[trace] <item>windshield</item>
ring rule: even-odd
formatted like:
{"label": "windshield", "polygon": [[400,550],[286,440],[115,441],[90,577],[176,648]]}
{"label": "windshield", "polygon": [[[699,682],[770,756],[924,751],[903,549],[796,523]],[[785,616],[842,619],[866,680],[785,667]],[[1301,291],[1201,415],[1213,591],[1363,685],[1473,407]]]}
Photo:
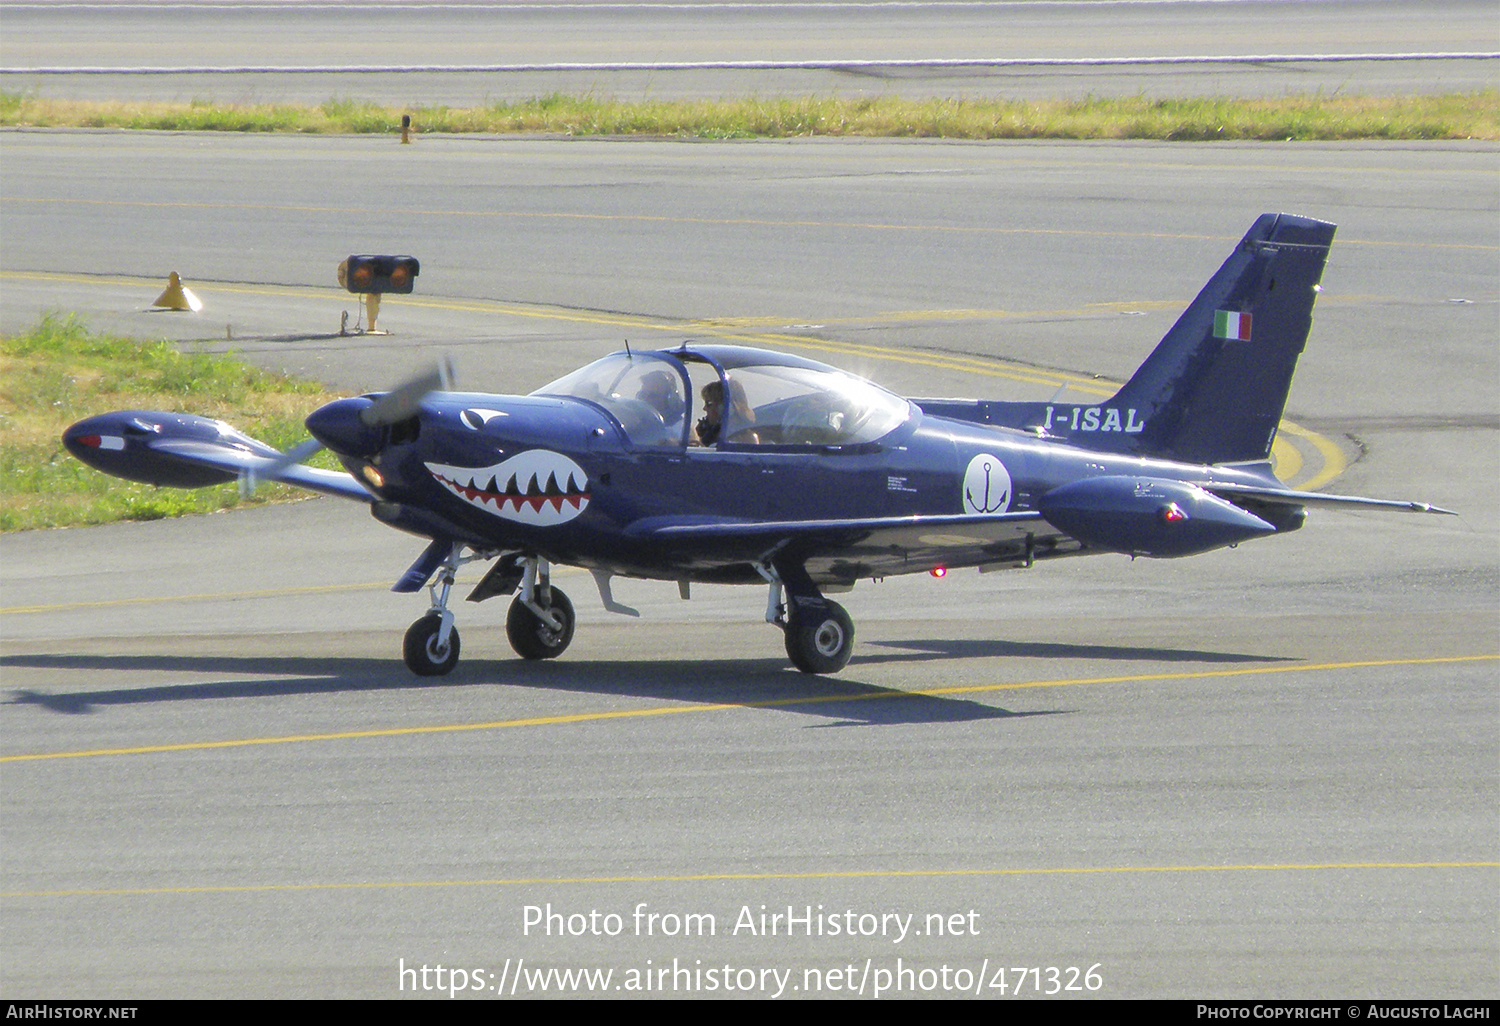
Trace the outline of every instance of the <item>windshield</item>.
{"label": "windshield", "polygon": [[615,354],[588,365],[535,391],[532,395],[565,396],[586,400],[602,407],[617,419],[634,445],[684,445],[687,405],[683,397],[683,375],[677,364],[654,354]]}

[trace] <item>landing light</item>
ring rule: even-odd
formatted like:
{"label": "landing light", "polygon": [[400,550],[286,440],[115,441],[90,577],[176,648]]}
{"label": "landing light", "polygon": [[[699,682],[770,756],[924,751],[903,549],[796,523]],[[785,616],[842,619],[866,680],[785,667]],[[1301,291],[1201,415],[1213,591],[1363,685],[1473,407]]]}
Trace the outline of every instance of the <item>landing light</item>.
{"label": "landing light", "polygon": [[375,488],[379,489],[384,487],[384,482],[383,477],[375,467],[367,464],[361,467],[361,474],[367,482]]}

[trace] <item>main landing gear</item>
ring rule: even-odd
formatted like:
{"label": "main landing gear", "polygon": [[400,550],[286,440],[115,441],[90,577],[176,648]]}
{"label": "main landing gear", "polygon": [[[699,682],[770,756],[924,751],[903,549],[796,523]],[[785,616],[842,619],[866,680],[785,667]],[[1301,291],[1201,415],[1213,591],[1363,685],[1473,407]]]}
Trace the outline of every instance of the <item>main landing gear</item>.
{"label": "main landing gear", "polygon": [[792,578],[793,587],[787,587],[778,571],[761,568],[761,573],[770,583],[766,620],[782,628],[787,655],[798,670],[811,674],[830,674],[843,669],[850,660],[854,636],[852,619],[841,605],[823,597],[800,567],[785,575]]}
{"label": "main landing gear", "polygon": [[[551,586],[549,563],[538,557],[519,557],[520,588],[507,617],[507,636],[514,650],[525,659],[552,659],[566,650],[574,635],[575,617],[572,603],[561,590]],[[457,568],[465,563],[493,556],[491,552],[462,557],[463,546],[455,544],[428,587],[433,604],[425,615],[410,626],[404,638],[403,657],[408,668],[418,676],[440,676],[449,673],[458,663],[461,643],[448,602]],[[515,578],[511,578],[507,591],[515,587]]]}
{"label": "main landing gear", "polygon": [[550,585],[550,569],[544,559],[525,560],[525,569],[519,594],[510,606],[506,624],[507,636],[514,650],[525,659],[534,660],[554,658],[562,654],[571,642],[575,627],[575,613],[571,602],[561,590]]}

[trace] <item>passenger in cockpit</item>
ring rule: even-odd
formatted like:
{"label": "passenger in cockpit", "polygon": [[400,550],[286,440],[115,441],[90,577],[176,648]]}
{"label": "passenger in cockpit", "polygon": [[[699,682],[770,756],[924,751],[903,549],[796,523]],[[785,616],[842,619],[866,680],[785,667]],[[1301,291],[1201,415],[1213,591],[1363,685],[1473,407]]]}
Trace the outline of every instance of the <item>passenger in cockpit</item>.
{"label": "passenger in cockpit", "polygon": [[[718,442],[722,432],[724,416],[723,387],[719,381],[711,381],[702,388],[701,393],[705,414],[696,424],[697,440],[699,445],[712,446]],[[750,407],[743,386],[732,379],[729,384],[735,432],[726,441],[755,444],[760,440],[751,426],[755,420],[754,410]]]}

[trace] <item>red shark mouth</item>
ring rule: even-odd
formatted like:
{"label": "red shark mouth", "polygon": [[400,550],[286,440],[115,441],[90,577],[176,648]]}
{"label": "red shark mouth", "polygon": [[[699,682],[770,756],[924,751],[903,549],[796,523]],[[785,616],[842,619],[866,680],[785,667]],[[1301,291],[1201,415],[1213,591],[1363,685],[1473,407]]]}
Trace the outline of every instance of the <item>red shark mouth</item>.
{"label": "red shark mouth", "polygon": [[540,526],[551,526],[567,522],[583,512],[591,498],[586,473],[567,456],[546,450],[528,450],[498,464],[481,468],[465,468],[434,464],[426,464],[436,480],[452,493],[470,504],[502,518]]}

